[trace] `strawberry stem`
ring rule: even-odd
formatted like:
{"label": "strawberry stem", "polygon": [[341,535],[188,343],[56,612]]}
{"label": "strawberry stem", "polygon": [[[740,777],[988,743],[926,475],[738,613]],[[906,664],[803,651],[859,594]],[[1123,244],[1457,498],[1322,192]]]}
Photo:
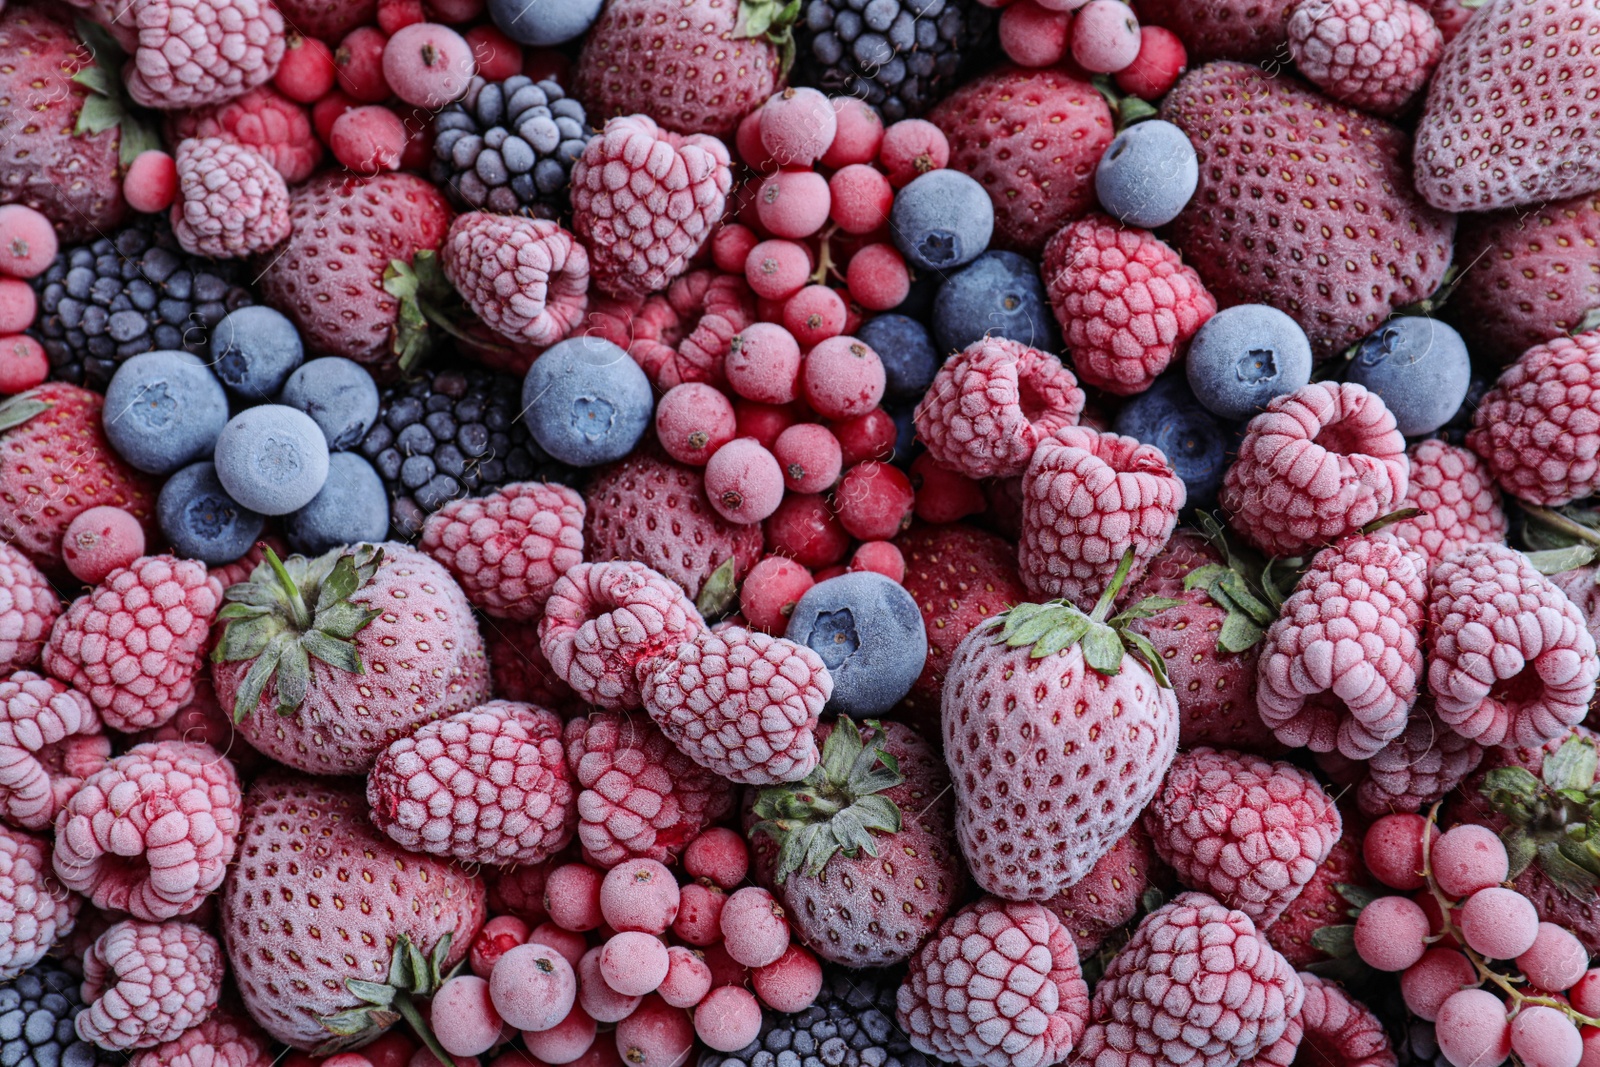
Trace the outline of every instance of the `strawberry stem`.
{"label": "strawberry stem", "polygon": [[1555,510],[1531,504],[1520,503],[1524,512],[1531,515],[1540,521],[1566,534],[1596,546],[1600,546],[1600,533],[1582,524]]}
{"label": "strawberry stem", "polygon": [[311,627],[312,616],[299,589],[272,548],[263,542],[262,547],[267,561],[287,595],[297,629],[303,631]]}
{"label": "strawberry stem", "polygon": [[1134,550],[1130,547],[1123,555],[1109,583],[1096,603],[1090,616],[1091,620],[1098,623],[1105,621],[1116,598],[1131,571],[1134,559]]}

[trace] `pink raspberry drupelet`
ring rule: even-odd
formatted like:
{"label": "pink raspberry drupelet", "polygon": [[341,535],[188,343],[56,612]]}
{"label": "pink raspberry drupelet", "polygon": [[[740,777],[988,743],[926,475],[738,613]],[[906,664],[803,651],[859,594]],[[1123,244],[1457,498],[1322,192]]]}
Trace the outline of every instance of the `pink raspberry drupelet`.
{"label": "pink raspberry drupelet", "polygon": [[[1356,791],[1356,803],[1361,813],[1373,819],[1391,812],[1418,812],[1445,798],[1478,767],[1485,753],[1484,747],[1450,729],[1435,715],[1432,697],[1420,697],[1403,731],[1365,762],[1365,776],[1360,779]],[[1329,757],[1319,757],[1320,764]]]}
{"label": "pink raspberry drupelet", "polygon": [[145,922],[130,920],[115,924],[98,938],[83,960],[85,1009],[76,1020],[77,1035],[107,1049],[120,1050],[153,1046],[177,1038],[183,1032],[205,1021],[217,1008],[224,972],[224,956],[218,941],[202,927],[181,921]]}
{"label": "pink raspberry drupelet", "polygon": [[1396,511],[1416,507],[1419,513],[1383,528],[1423,554],[1430,564],[1457,550],[1481,543],[1504,543],[1510,527],[1501,505],[1501,493],[1484,462],[1476,454],[1432,437],[1407,449],[1409,464],[1408,492]]}
{"label": "pink raspberry drupelet", "polygon": [[28,830],[44,830],[54,822],[56,814],[91,774],[103,767],[111,753],[111,745],[88,698],[58,681],[20,670],[0,681],[0,818]]}
{"label": "pink raspberry drupelet", "polygon": [[1077,424],[1086,399],[1073,374],[1056,357],[1008,339],[987,336],[945,362],[914,412],[917,434],[937,462],[972,478],[1015,477],[1024,473],[1038,443],[1057,429]]}
{"label": "pink raspberry drupelet", "polygon": [[218,1012],[166,1042],[136,1053],[128,1061],[128,1067],[271,1067],[277,1060],[271,1040],[246,1016]]}
{"label": "pink raspberry drupelet", "polygon": [[454,219],[441,247],[443,271],[472,310],[496,332],[512,340],[543,346],[555,345],[581,324],[588,306],[589,256],[584,247],[554,221],[471,211]]}
{"label": "pink raspberry drupelet", "polygon": [[190,253],[221,259],[242,258],[268,250],[289,236],[292,229],[288,188],[276,168],[256,150],[213,137],[185,139],[174,151],[180,190],[171,212],[173,229],[181,246]]}
{"label": "pink raspberry drupelet", "polygon": [[1288,21],[1288,49],[1303,76],[1332,97],[1377,115],[1390,116],[1403,111],[1426,85],[1443,52],[1444,39],[1425,6],[1405,0],[1303,0],[1293,8]]}
{"label": "pink raspberry drupelet", "polygon": [[133,0],[118,21],[137,27],[137,48],[125,77],[133,101],[150,108],[176,110],[223,102],[273,78],[286,46],[284,18],[271,0]]}
{"label": "pink raspberry drupelet", "polygon": [[0,981],[9,982],[30,968],[73,932],[82,898],[64,890],[50,873],[50,841],[0,824]]}
{"label": "pink raspberry drupelet", "polygon": [[1574,337],[1560,337],[1529,348],[1504,372],[1478,405],[1467,446],[1484,458],[1500,487],[1525,503],[1555,507],[1589,495],[1600,488],[1600,331],[1590,331]]}
{"label": "pink raspberry drupelet", "polygon": [[586,510],[583,497],[574,490],[555,483],[524,482],[507,485],[487,497],[466,497],[453,500],[428,517],[422,529],[421,548],[451,571],[474,606],[495,617],[527,622],[538,619],[558,577],[583,560],[583,526]]}
{"label": "pink raspberry drupelet", "polygon": [[44,576],[22,551],[7,541],[0,541],[0,671],[37,665],[53,626],[62,609],[61,600]]}
{"label": "pink raspberry drupelet", "polygon": [[1315,1048],[1331,1058],[1340,1067],[1392,1067],[1396,1059],[1381,1021],[1366,1005],[1349,994],[1338,984],[1306,972],[1299,973],[1305,992],[1301,1013],[1301,1022],[1304,1028],[1302,1044],[1306,1049]]}
{"label": "pink raspberry drupelet", "polygon": [[[699,268],[674,279],[664,292],[645,297],[627,296],[615,301],[598,295],[592,299],[587,328],[626,349],[660,391],[687,382],[719,383],[734,336],[756,320],[755,298],[740,275]],[[623,310],[637,301],[639,306],[621,318],[606,309]]]}
{"label": "pink raspberry drupelet", "polygon": [[1409,488],[1405,440],[1381,398],[1357,384],[1321,382],[1276,398],[1248,423],[1236,460],[1225,475],[1221,501],[1233,529],[1259,550],[1277,555],[1296,555],[1335,540],[1396,509]]}

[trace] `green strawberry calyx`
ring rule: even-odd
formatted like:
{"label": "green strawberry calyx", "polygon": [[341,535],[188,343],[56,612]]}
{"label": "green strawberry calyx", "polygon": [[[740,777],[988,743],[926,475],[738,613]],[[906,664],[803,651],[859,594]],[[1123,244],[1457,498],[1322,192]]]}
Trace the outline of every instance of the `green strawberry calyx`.
{"label": "green strawberry calyx", "polygon": [[365,673],[354,637],[382,612],[355,605],[349,597],[370,582],[383,561],[383,549],[372,546],[336,549],[313,559],[295,554],[282,561],[271,548],[263,545],[264,559],[245,581],[228,588],[224,596],[228,602],[216,617],[225,624],[223,636],[213,652],[213,662],[253,661],[239,686],[233,710],[235,721],[241,721],[258,706],[269,682],[276,679],[277,713],[291,716],[305,700],[311,680],[310,657],[348,673]]}
{"label": "green strawberry calyx", "polygon": [[51,402],[39,399],[31,390],[11,397],[0,403],[0,433],[21,425],[54,406]]}
{"label": "green strawberry calyx", "polygon": [[754,829],[771,837],[778,847],[775,881],[782,883],[798,870],[816,878],[836,852],[854,859],[863,853],[874,858],[880,853],[875,835],[899,833],[902,823],[900,808],[882,793],[904,782],[896,757],[885,748],[885,733],[880,723],[868,720],[865,725],[873,732],[865,739],[858,725],[847,716],[839,716],[824,744],[818,766],[801,782],[764,788],[755,801],[754,812],[761,820]]}
{"label": "green strawberry calyx", "polygon": [[437,251],[422,248],[408,261],[402,258],[391,259],[382,276],[383,289],[398,300],[396,323],[391,333],[390,345],[402,375],[411,376],[442,343],[445,336],[497,354],[515,356],[515,350],[496,334],[484,327],[468,308],[444,272]]}
{"label": "green strawberry calyx", "polygon": [[349,977],[345,981],[346,989],[362,1002],[356,1007],[320,1018],[319,1023],[333,1036],[316,1050],[320,1054],[330,1054],[362,1043],[403,1019],[443,1065],[455,1062],[442,1047],[414,1001],[432,996],[451,975],[443,973],[453,938],[451,932],[442,935],[430,953],[426,955],[402,932],[396,939],[386,982],[373,982]]}
{"label": "green strawberry calyx", "polygon": [[786,76],[794,61],[796,48],[792,29],[799,18],[803,0],[740,0],[739,11],[733,34],[734,38],[749,39],[760,38],[778,47],[781,61],[781,72]]}
{"label": "green strawberry calyx", "polygon": [[1594,739],[1573,734],[1544,759],[1540,777],[1517,765],[1489,770],[1480,791],[1510,823],[1500,833],[1510,859],[1510,877],[1515,878],[1535,862],[1552,882],[1574,896],[1590,896],[1600,889],[1600,783],[1596,783],[1597,749]]}
{"label": "green strawberry calyx", "polygon": [[72,81],[88,89],[72,132],[77,136],[93,136],[113,127],[121,131],[118,146],[119,161],[125,168],[144,151],[161,148],[162,144],[154,126],[136,106],[124,87],[118,72],[128,57],[104,28],[85,19],[77,19],[74,26],[91,59],[72,77]]}

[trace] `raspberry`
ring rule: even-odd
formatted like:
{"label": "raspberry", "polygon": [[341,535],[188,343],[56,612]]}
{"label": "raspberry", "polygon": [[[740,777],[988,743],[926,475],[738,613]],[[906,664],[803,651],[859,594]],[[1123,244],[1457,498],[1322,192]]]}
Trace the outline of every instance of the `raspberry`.
{"label": "raspberry", "polygon": [[675,460],[694,466],[705,466],[713,454],[736,437],[737,425],[733,405],[723,393],[704,383],[688,382],[672,387],[657,403],[655,415],[656,435],[664,450]]}
{"label": "raspberry", "polygon": [[217,1013],[170,1040],[145,1051],[138,1052],[128,1060],[127,1067],[272,1067],[276,1060],[271,1039],[247,1017]]}
{"label": "raspberry", "polygon": [[712,506],[723,518],[733,523],[751,525],[760,523],[774,512],[784,496],[784,477],[775,457],[754,438],[744,437],[730,442],[716,452],[705,466],[705,489]]}
{"label": "raspberry", "polygon": [[65,886],[86,896],[99,908],[127,912],[143,920],[157,921],[195,912],[222,883],[242,824],[242,795],[233,765],[208,746],[175,741],[138,744],[91,775],[63,807],[57,821],[53,867]]}
{"label": "raspberry", "polygon": [[722,215],[732,180],[730,157],[721,140],[702,134],[682,136],[663,129],[642,114],[608,120],[603,131],[589,141],[581,157],[574,163],[571,176],[574,226],[590,253],[595,283],[606,294],[648,293],[665,288],[673,278],[683,273]]}
{"label": "raspberry", "polygon": [[784,327],[791,333],[802,348],[810,349],[843,333],[848,319],[848,313],[843,296],[825,285],[811,284],[800,289],[784,303],[781,317]]}
{"label": "raspberry", "polygon": [[1403,540],[1432,563],[1457,550],[1479,543],[1504,543],[1510,526],[1501,505],[1501,494],[1483,461],[1468,451],[1432,437],[1409,447],[1409,489],[1398,510],[1416,507],[1420,513],[1384,527],[1386,531]]}
{"label": "raspberry", "polygon": [[561,850],[571,839],[577,819],[572,775],[565,764],[560,718],[545,709],[498,699],[473,710],[422,725],[414,734],[396,740],[376,761],[368,777],[367,796],[373,822],[405,849],[491,865],[540,863]]}
{"label": "raspberry", "polygon": [[662,659],[643,683],[644,705],[664,734],[700,765],[740,784],[758,785],[799,781],[811,773],[820,758],[814,735],[819,714],[832,693],[832,680],[821,658],[811,649],[779,637],[735,627],[714,634],[706,632],[678,646],[675,653]]}
{"label": "raspberry", "polygon": [[131,566],[113,571],[93,591],[77,599],[55,625],[43,656],[46,670],[88,696],[107,726],[126,733],[161,725],[190,701],[211,621],[219,606],[219,586],[209,580],[205,564],[159,555],[139,558]]}
{"label": "raspberry", "polygon": [[[308,110],[273,87],[262,85],[234,99],[195,110],[170,112],[166,125],[167,140],[174,145],[188,138],[216,138],[252,149],[272,164],[287,184],[298,184],[311,176],[322,157],[322,144],[314,134]],[[318,42],[296,38],[322,49],[327,50]],[[305,52],[305,48],[293,48],[289,55]]]}
{"label": "raspberry", "polygon": [[61,601],[49,583],[23,552],[8,541],[0,541],[0,670],[7,671],[36,665],[54,624],[61,611]]}
{"label": "raspberry", "polygon": [[879,161],[887,172],[890,184],[898,190],[926,172],[945,168],[949,164],[950,146],[944,132],[931,122],[921,119],[905,119],[894,123],[884,130],[879,153]]}
{"label": "raspberry", "polygon": [[1288,763],[1269,761],[1259,756],[1200,747],[1176,757],[1161,794],[1146,812],[1146,824],[1157,851],[1184,884],[1208,887],[1227,907],[1239,909],[1260,925],[1269,925],[1291,904],[1327,857],[1340,834],[1342,821],[1337,808],[1312,776]]}
{"label": "raspberry", "polygon": [[0,981],[9,982],[44,958],[56,943],[72,933],[82,898],[62,890],[50,873],[49,842],[0,823]]}
{"label": "raspberry", "polygon": [[566,708],[575,701],[572,691],[556,674],[544,655],[537,636],[537,619],[522,623],[484,618],[480,625],[490,666],[493,693],[505,699],[559,709]]}
{"label": "raspberry", "polygon": [[127,89],[137,104],[158,109],[178,110],[225,102],[272,78],[285,51],[284,19],[270,0],[133,0],[123,23],[138,27],[137,49],[127,72]]}
{"label": "raspberry", "polygon": [[870,460],[855,465],[845,474],[835,493],[836,510],[841,523],[851,536],[864,541],[883,541],[896,536],[910,525],[914,504],[914,491],[907,475],[898,468],[885,463]]}
{"label": "raspberry", "polygon": [[57,681],[26,671],[19,671],[0,681],[0,814],[7,822],[32,830],[42,830],[52,825],[57,813],[87,777],[104,765],[111,753],[111,743],[101,730],[99,719],[87,697]]}
{"label": "raspberry", "polygon": [[1433,710],[1432,698],[1423,697],[1414,708],[1403,732],[1371,757],[1365,764],[1366,774],[1356,789],[1357,804],[1362,813],[1372,818],[1390,812],[1418,812],[1447,797],[1481,762],[1485,749],[1475,741],[1467,739],[1440,722]]}
{"label": "raspberry", "polygon": [[1348,924],[1351,905],[1341,893],[1350,887],[1367,888],[1371,881],[1361,860],[1362,832],[1366,827],[1356,825],[1353,820],[1342,827],[1341,834],[1328,855],[1299,895],[1279,917],[1262,931],[1274,947],[1295,967],[1302,970],[1311,964],[1331,959],[1319,945],[1318,930]]}
{"label": "raspberry", "polygon": [[1349,995],[1339,985],[1302,971],[1300,977],[1305,993],[1301,1011],[1304,1047],[1317,1049],[1320,1058],[1331,1062],[1332,1067],[1389,1067],[1396,1061],[1383,1024],[1362,1002]]}
{"label": "raspberry", "polygon": [[1590,331],[1573,338],[1559,337],[1528,349],[1505,371],[1479,404],[1466,443],[1485,459],[1499,487],[1528,503],[1555,507],[1594,493],[1600,486],[1600,376],[1600,331]]}
{"label": "raspberry", "polygon": [[1289,51],[1303,76],[1332,97],[1377,115],[1389,116],[1403,111],[1427,83],[1443,52],[1443,37],[1426,9],[1408,0],[1302,0],[1291,12],[1287,26]]}
{"label": "raspberry", "polygon": [[1353,760],[1369,759],[1403,731],[1417,695],[1422,663],[1421,638],[1425,584],[1399,541],[1383,533],[1347,539],[1318,553],[1267,633],[1259,659],[1258,705],[1262,718],[1284,745],[1320,752],[1336,751]]}
{"label": "raspberry", "polygon": [[[1182,1062],[1198,1067],[1224,1067],[1246,1061],[1279,1042],[1301,1010],[1305,994],[1302,980],[1243,912],[1230,910],[1203,893],[1186,892],[1142,919],[1131,940],[1110,963],[1095,991],[1088,1028],[1074,1055],[1086,1067],[1119,1067]],[[1171,1042],[1183,1060],[1146,1050],[1161,1050]]]}
{"label": "raspberry", "polygon": [[[640,717],[600,711],[565,724],[568,763],[583,789],[578,798],[580,821],[578,833],[586,857],[608,868],[629,858],[650,858],[664,863],[675,857],[703,830],[731,812],[734,798],[731,783],[703,769],[674,747],[657,727]],[[547,898],[554,907],[554,888],[547,890]]]}
{"label": "raspberry", "polygon": [[1217,312],[1217,304],[1194,271],[1171,248],[1148,231],[1124,226],[1098,211],[1060,229],[1045,247],[1041,272],[1076,373],[1082,382],[1124,397],[1143,392],[1164,371],[1199,328]]}
{"label": "raspberry", "polygon": [[1238,458],[1226,474],[1220,499],[1234,530],[1261,551],[1288,557],[1336,540],[1395,509],[1408,491],[1408,468],[1404,440],[1383,400],[1360,385],[1320,382],[1272,400],[1265,411],[1251,419],[1238,449]]}
{"label": "raspberry", "polygon": [[526,482],[507,485],[488,497],[457,498],[429,516],[422,529],[421,547],[450,570],[474,606],[495,617],[526,621],[538,619],[558,576],[583,560],[583,527],[586,511],[582,496],[568,487],[551,483]]}
{"label": "raspberry", "polygon": [[241,258],[268,250],[290,235],[289,193],[283,178],[268,160],[253,149],[216,137],[188,139],[178,144],[174,154],[179,181],[179,197],[173,209],[173,229],[181,246],[190,253],[217,258]]}
{"label": "raspberry", "polygon": [[1131,547],[1135,560],[1129,578],[1137,582],[1149,560],[1159,553],[1172,533],[1187,490],[1158,449],[1115,433],[1100,433],[1086,427],[1067,426],[1040,441],[1023,479],[1023,528],[1018,563],[1023,582],[1036,597],[1067,597],[1087,610],[1097,600],[1124,555]]}
{"label": "raspberry", "polygon": [[1111,933],[1138,914],[1145,891],[1151,887],[1151,875],[1162,870],[1149,836],[1137,822],[1081,879],[1044,902],[1045,907],[1058,916],[1072,937],[1080,957],[1094,954]]}
{"label": "raspberry", "polygon": [[552,221],[470,211],[454,220],[440,250],[444,272],[470,308],[498,333],[512,340],[550,347],[568,336],[582,320],[588,305],[589,256],[568,232]]}
{"label": "raspberry", "polygon": [[698,269],[674,279],[664,292],[646,298],[624,297],[620,302],[600,297],[591,301],[589,330],[627,350],[658,390],[666,391],[684,382],[721,382],[724,362],[735,336],[756,320],[753,296],[739,276]]}
{"label": "raspberry", "polygon": [[1532,748],[1565,734],[1570,727],[1582,721],[1595,691],[1597,670],[1595,643],[1577,606],[1556,586],[1534,569],[1525,555],[1501,545],[1477,545],[1452,554],[1435,564],[1429,575],[1428,678],[1438,717],[1456,732],[1485,746],[1511,744]]}
{"label": "raspberry", "polygon": [[121,1050],[153,1046],[176,1038],[183,1032],[205,1021],[216,1010],[223,980],[224,958],[218,941],[201,927],[185,922],[142,922],[128,919],[111,927],[97,939],[83,960],[85,1008],[75,1022],[79,1036],[106,1049]]}

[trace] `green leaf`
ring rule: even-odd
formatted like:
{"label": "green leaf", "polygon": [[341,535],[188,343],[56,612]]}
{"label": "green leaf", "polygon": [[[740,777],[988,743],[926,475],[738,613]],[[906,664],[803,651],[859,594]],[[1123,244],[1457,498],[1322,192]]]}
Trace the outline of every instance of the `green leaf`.
{"label": "green leaf", "polygon": [[764,4],[758,7],[743,6],[741,12],[742,27],[736,29],[736,37],[753,38],[765,34],[771,26],[775,12],[770,5]]}
{"label": "green leaf", "polygon": [[1361,886],[1343,883],[1334,883],[1334,891],[1358,912],[1380,896],[1371,890]]}
{"label": "green leaf", "polygon": [[1586,565],[1594,561],[1597,551],[1595,546],[1580,543],[1561,548],[1538,550],[1525,553],[1530,564],[1543,575],[1560,574]]}
{"label": "green leaf", "polygon": [[1034,619],[1052,610],[1055,605],[1038,603],[1024,603],[1013,606],[997,618],[1003,625],[1003,635],[1009,639],[1018,629]]}
{"label": "green leaf", "polygon": [[1151,618],[1165,611],[1184,605],[1184,601],[1172,598],[1151,596],[1143,599],[1120,612],[1111,620],[1113,627],[1117,628],[1131,621]]}
{"label": "green leaf", "polygon": [[[400,1013],[374,1006],[354,1008],[319,1019],[320,1024],[330,1033],[345,1037],[362,1036],[373,1030],[386,1029],[400,1020]],[[320,1046],[318,1050],[336,1051],[344,1045],[338,1043]]]}
{"label": "green leaf", "polygon": [[1166,689],[1172,688],[1163,658],[1155,647],[1144,635],[1131,631],[1125,631],[1122,636],[1124,641],[1131,645],[1145,663],[1158,685]]}
{"label": "green leaf", "polygon": [[851,806],[835,814],[831,822],[830,829],[838,849],[853,857],[864,850],[871,854],[876,855],[876,848],[872,841],[871,835],[857,813],[855,807]]}
{"label": "green leaf", "polygon": [[1541,870],[1558,886],[1571,895],[1581,897],[1591,897],[1600,887],[1600,877],[1579,862],[1575,862],[1568,850],[1569,842],[1544,841],[1538,845],[1538,860]]}
{"label": "green leaf", "polygon": [[1321,927],[1311,933],[1312,945],[1327,955],[1335,959],[1343,959],[1353,956],[1355,952],[1353,923]]}
{"label": "green leaf", "polygon": [[1414,517],[1420,513],[1421,509],[1415,506],[1397,509],[1379,517],[1360,527],[1359,534],[1366,535],[1376,532],[1388,526]]}
{"label": "green leaf", "polygon": [[365,609],[350,601],[344,601],[319,613],[314,622],[314,628],[333,638],[347,640],[352,639],[363,629],[383,613],[377,609]]}
{"label": "green leaf", "polygon": [[334,668],[353,674],[364,674],[364,668],[357,647],[353,642],[334,639],[314,629],[301,636],[300,645],[305,653]]}
{"label": "green leaf", "polygon": [[1166,894],[1159,888],[1155,886],[1150,886],[1141,894],[1140,903],[1142,911],[1146,914],[1156,911],[1166,903]]}
{"label": "green leaf", "polygon": [[77,72],[71,79],[74,83],[84,86],[92,93],[102,97],[108,97],[115,91],[114,87],[104,68],[94,63],[90,63]]}
{"label": "green leaf", "polygon": [[847,716],[839,716],[822,748],[822,765],[827,778],[842,782],[847,780],[863,747],[863,740],[859,728],[853,719]]}
{"label": "green leaf", "polygon": [[1048,609],[1030,615],[1022,622],[1013,626],[1008,622],[1006,640],[1011,647],[1022,647],[1031,645],[1071,617],[1065,611]]}
{"label": "green leaf", "polygon": [[819,826],[816,834],[812,836],[806,849],[803,868],[810,877],[818,877],[827,863],[838,850],[838,842],[833,831]]}
{"label": "green leaf", "polygon": [[1484,795],[1492,797],[1497,793],[1503,793],[1517,799],[1531,799],[1541,792],[1541,781],[1523,767],[1508,767],[1496,768],[1488,772],[1480,790]]}
{"label": "green leaf", "polygon": [[218,644],[219,662],[231,662],[256,658],[264,652],[271,641],[281,631],[279,621],[269,615],[257,615],[249,618],[235,620],[225,628],[222,641]]}
{"label": "green leaf", "polygon": [[277,670],[283,649],[293,641],[289,634],[280,634],[251,665],[239,686],[233,711],[234,721],[240,722],[258,707],[266,687]]}
{"label": "green leaf", "polygon": [[395,985],[365,981],[348,977],[345,981],[346,988],[353,994],[368,1004],[387,1007],[392,1003],[396,990]]}
{"label": "green leaf", "polygon": [[310,666],[305,649],[299,641],[290,640],[283,643],[277,678],[277,712],[281,717],[293,714],[305,700],[310,684]]}
{"label": "green leaf", "polygon": [[1087,631],[1091,624],[1087,618],[1079,614],[1044,634],[1035,645],[1030,655],[1034,659],[1042,658],[1059,653],[1077,643]]}
{"label": "green leaf", "polygon": [[13,397],[0,404],[0,432],[6,431],[22,424],[54,406],[52,402],[36,399],[28,392]]}
{"label": "green leaf", "polygon": [[881,795],[872,795],[859,798],[849,810],[855,813],[864,827],[869,830],[885,833],[898,833],[902,828],[902,816],[899,807],[890,799]]}
{"label": "green leaf", "polygon": [[1537,855],[1537,845],[1529,835],[1516,826],[1506,826],[1500,832],[1499,836],[1506,849],[1509,861],[1508,877],[1513,879],[1521,875]]}
{"label": "green leaf", "polygon": [[1157,108],[1148,102],[1136,96],[1128,95],[1121,99],[1117,108],[1117,122],[1119,130],[1153,117],[1159,113]]}
{"label": "green leaf", "polygon": [[1102,623],[1091,626],[1080,642],[1085,660],[1089,667],[1102,675],[1115,676],[1120,672],[1121,661],[1125,651],[1122,641],[1114,630]]}
{"label": "green leaf", "polygon": [[704,618],[710,620],[721,616],[728,611],[738,593],[734,558],[730,556],[712,572],[703,585],[696,602],[696,607]]}
{"label": "green leaf", "polygon": [[233,602],[225,605],[216,615],[216,621],[228,621],[236,619],[255,618],[261,617],[269,612],[269,607],[262,605],[248,604],[240,602]]}
{"label": "green leaf", "polygon": [[1242,614],[1230,613],[1225,619],[1219,630],[1218,647],[1230,653],[1242,653],[1253,647],[1261,640],[1265,631]]}
{"label": "green leaf", "polygon": [[1574,735],[1561,744],[1556,752],[1546,757],[1542,769],[1542,777],[1545,784],[1553,789],[1578,791],[1580,796],[1572,798],[1579,803],[1587,803],[1587,791],[1594,787],[1597,768],[1597,748],[1592,740]]}
{"label": "green leaf", "polygon": [[1600,306],[1588,308],[1569,333],[1574,336],[1600,328]]}
{"label": "green leaf", "polygon": [[320,615],[340,602],[346,601],[359,588],[360,580],[357,571],[354,553],[344,553],[338,558],[327,577],[320,585],[315,607],[316,614]]}
{"label": "green leaf", "polygon": [[402,374],[410,374],[424,362],[433,349],[435,341],[429,322],[422,310],[416,273],[405,260],[396,258],[391,260],[383,275],[383,289],[398,300],[396,320],[391,337],[390,350],[397,357]]}

